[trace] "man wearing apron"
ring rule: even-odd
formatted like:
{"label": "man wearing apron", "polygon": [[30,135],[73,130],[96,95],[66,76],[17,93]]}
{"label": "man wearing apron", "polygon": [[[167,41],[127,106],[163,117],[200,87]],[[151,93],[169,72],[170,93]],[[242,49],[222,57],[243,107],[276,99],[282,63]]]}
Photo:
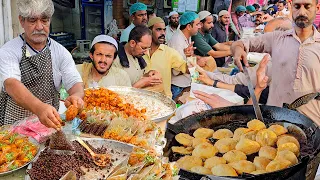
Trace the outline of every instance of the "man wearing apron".
{"label": "man wearing apron", "polygon": [[18,0],[17,5],[19,13],[19,20],[24,30],[24,33],[2,46],[0,50],[0,82],[2,86],[0,97],[0,125],[11,124],[30,116],[33,114],[37,115],[41,123],[49,127],[57,129],[60,127],[59,116],[57,111],[59,107],[59,90],[62,83],[70,95],[65,101],[66,108],[72,104],[78,107],[82,107],[84,94],[82,81],[80,76],[76,69],[74,62],[70,53],[61,45],[48,37],[50,26],[50,21],[54,11],[54,6],[52,0]]}

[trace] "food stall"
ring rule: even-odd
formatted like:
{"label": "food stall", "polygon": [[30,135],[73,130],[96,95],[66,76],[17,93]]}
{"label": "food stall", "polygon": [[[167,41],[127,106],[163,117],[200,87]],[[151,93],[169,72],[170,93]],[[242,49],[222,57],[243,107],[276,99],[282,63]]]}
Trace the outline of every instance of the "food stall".
{"label": "food stall", "polygon": [[124,87],[109,87],[105,88],[86,89],[84,99],[86,106],[82,109],[70,106],[65,113],[61,114],[62,124],[65,124],[61,131],[46,129],[40,125],[36,117],[30,117],[23,121],[8,127],[0,128],[1,166],[0,178],[11,180],[20,179],[32,180],[43,179],[141,179],[145,180],[154,179],[249,179],[311,179],[315,176],[320,160],[319,154],[320,148],[320,129],[308,118],[295,111],[284,108],[265,106],[260,106],[264,121],[256,120],[254,111],[252,106],[235,106],[209,110],[191,115],[178,121],[166,123],[175,112],[176,106],[172,100],[159,93]]}

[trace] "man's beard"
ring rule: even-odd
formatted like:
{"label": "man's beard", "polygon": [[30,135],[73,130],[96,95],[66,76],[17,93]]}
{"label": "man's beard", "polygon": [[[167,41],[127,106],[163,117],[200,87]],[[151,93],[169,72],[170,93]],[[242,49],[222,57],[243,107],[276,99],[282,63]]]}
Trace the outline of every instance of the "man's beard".
{"label": "man's beard", "polygon": [[310,22],[313,22],[309,20],[308,17],[304,16],[301,15],[301,16],[296,17],[294,20],[295,24],[300,28],[305,28],[313,24]]}
{"label": "man's beard", "polygon": [[204,33],[210,33],[212,30],[212,28],[208,29],[206,29],[205,28]]}
{"label": "man's beard", "polygon": [[165,44],[165,35],[162,35],[158,37],[158,40],[163,39],[164,40],[163,43],[161,43],[159,40],[157,45],[162,44]]}
{"label": "man's beard", "polygon": [[[93,66],[100,75],[104,75],[107,71],[108,72],[112,65],[112,64],[106,69],[108,70],[102,71],[98,70],[97,65],[92,59],[92,62]],[[105,62],[99,61],[98,64],[100,63],[104,63]],[[107,63],[105,63],[106,65],[107,67]]]}
{"label": "man's beard", "polygon": [[170,20],[170,26],[176,28],[179,26],[179,22],[171,22]]}

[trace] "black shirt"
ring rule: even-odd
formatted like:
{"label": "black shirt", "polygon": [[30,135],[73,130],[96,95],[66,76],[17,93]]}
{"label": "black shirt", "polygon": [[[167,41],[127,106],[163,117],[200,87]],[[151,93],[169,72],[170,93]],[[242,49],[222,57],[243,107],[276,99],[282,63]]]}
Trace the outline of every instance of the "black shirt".
{"label": "black shirt", "polygon": [[220,43],[226,42],[227,40],[226,27],[219,23],[221,22],[217,21],[214,25],[214,26],[211,32],[213,38],[217,40]]}

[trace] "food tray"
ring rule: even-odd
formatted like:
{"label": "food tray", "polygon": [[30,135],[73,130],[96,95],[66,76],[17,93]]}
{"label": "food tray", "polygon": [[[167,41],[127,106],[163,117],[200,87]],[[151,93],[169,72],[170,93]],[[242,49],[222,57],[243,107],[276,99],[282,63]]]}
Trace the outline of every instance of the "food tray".
{"label": "food tray", "polygon": [[146,108],[147,109],[146,116],[155,122],[160,122],[168,119],[174,114],[176,109],[176,105],[174,101],[166,96],[160,93],[155,92],[146,90],[138,89],[130,87],[115,86],[111,86],[106,88],[108,89],[115,92],[119,94],[126,103],[129,103],[134,104],[135,108],[140,109]]}
{"label": "food tray", "polygon": [[[0,177],[5,176],[6,176],[19,170],[27,166],[36,159],[37,155],[32,159],[32,160],[20,167],[16,169],[9,171],[0,173]],[[34,144],[37,148],[37,154],[39,154],[40,144],[34,139],[30,137],[28,138],[30,142]],[[25,135],[20,135],[19,133],[19,136],[23,136]]]}
{"label": "food tray", "polygon": [[[92,173],[88,173],[80,178],[81,179],[101,179],[103,174],[107,176],[112,172],[115,167],[126,159],[128,158],[134,147],[133,145],[128,144],[112,140],[99,138],[86,138],[80,137],[82,140],[88,142],[91,146],[95,148],[106,147],[108,148],[108,152],[111,156],[111,159],[114,159],[113,166],[109,169],[105,168],[101,170],[97,171],[99,172],[89,171]],[[28,173],[26,173],[25,180],[31,180],[31,178]],[[76,140],[76,136],[72,136],[69,140],[73,141]],[[38,155],[34,158],[33,163],[37,160],[40,153],[38,153]],[[27,168],[29,171],[32,167],[32,162]]]}

